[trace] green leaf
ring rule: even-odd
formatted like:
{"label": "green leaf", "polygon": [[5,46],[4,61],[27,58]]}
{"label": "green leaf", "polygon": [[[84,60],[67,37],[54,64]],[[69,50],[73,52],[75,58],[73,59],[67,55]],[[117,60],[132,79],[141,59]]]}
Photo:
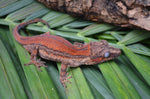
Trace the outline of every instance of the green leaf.
{"label": "green leaf", "polygon": [[79,28],[91,25],[92,24],[94,23],[92,22],[91,22],[83,20],[77,20],[75,21],[74,21],[68,24],[63,26],[63,27],[74,28]]}
{"label": "green leaf", "polygon": [[144,31],[134,30],[130,32],[127,34],[127,35],[122,38],[123,39],[118,42],[126,45],[127,45],[138,42],[145,39],[150,37],[150,33],[148,31]]}
{"label": "green leaf", "polygon": [[[12,94],[9,96],[14,95],[11,97],[14,97],[19,99],[20,98],[27,99],[27,96],[26,95],[23,87],[19,77],[16,71],[13,63],[4,45],[0,39],[0,47],[1,45],[0,49],[0,53],[1,67],[2,68],[4,73],[5,73],[5,81],[6,79],[9,87],[9,88],[7,86],[7,90],[9,89],[9,92],[10,90]],[[2,96],[6,97],[6,93]],[[0,89],[1,91],[4,89]],[[6,89],[3,87],[2,87],[2,88]],[[6,86],[5,84],[4,86]],[[1,83],[2,85],[2,82]]]}
{"label": "green leaf", "polygon": [[62,13],[55,11],[50,10],[49,13],[47,13],[44,17],[43,15],[42,19],[47,21],[47,22],[52,20],[65,14],[63,13]]}
{"label": "green leaf", "polygon": [[94,96],[94,99],[104,99],[104,97],[97,91],[95,87],[93,87],[92,83],[91,85],[89,81],[89,85],[92,92]]}
{"label": "green leaf", "polygon": [[131,51],[131,50],[124,46],[123,49],[124,52],[129,59],[134,65],[136,68],[141,74],[149,85],[150,85],[150,75],[149,77],[150,73],[150,68],[149,63],[139,57]]}
{"label": "green leaf", "polygon": [[[15,21],[23,19],[28,16],[35,12],[36,12],[42,9],[44,7],[38,3],[34,3],[36,2],[32,3],[29,5],[25,7],[10,14],[6,17],[6,21],[7,20]],[[34,7],[33,8],[33,6],[34,6]]]}
{"label": "green leaf", "polygon": [[80,35],[87,36],[91,35],[96,34],[100,32],[103,32],[114,28],[116,27],[106,24],[93,24],[89,26],[84,29],[77,34]]}
{"label": "green leaf", "polygon": [[[34,1],[32,0],[19,0],[19,1],[11,4],[5,7],[0,9],[0,16],[3,16],[14,11],[23,7],[31,3],[32,2]],[[1,1],[0,0],[0,2],[1,2]]]}
{"label": "green leaf", "polygon": [[101,93],[102,96],[106,99],[114,99],[114,97],[112,93],[106,84],[106,82],[103,78],[101,74],[96,70],[95,70],[92,68],[86,67],[88,68],[84,68],[83,71],[87,79],[92,85],[92,87],[93,87],[100,93]]}
{"label": "green leaf", "polygon": [[[42,19],[47,21],[50,25],[51,28],[59,27],[60,26],[73,21],[77,18],[74,18],[67,14],[61,13],[59,13],[55,11],[50,11],[49,13],[45,15]],[[62,21],[62,19],[63,19],[63,20]]]}
{"label": "green leaf", "polygon": [[135,53],[140,54],[147,56],[150,56],[150,49],[145,46],[141,44],[137,44],[139,43],[128,46],[129,49]]}
{"label": "green leaf", "polygon": [[9,21],[8,23],[5,19],[0,19],[0,24],[3,25],[7,25],[8,27],[9,23]]}
{"label": "green leaf", "polygon": [[1,0],[0,3],[0,8],[3,8],[17,1],[18,0]]}
{"label": "green leaf", "polygon": [[[49,22],[51,28],[59,27],[60,26],[73,21],[77,18],[70,17],[72,16],[65,14],[64,14],[60,16],[55,18]],[[63,19],[63,20],[62,21],[62,19]]]}
{"label": "green leaf", "polygon": [[112,36],[114,37],[119,41],[123,38],[121,34],[120,36],[120,34],[115,32],[111,32]]}
{"label": "green leaf", "polygon": [[128,78],[132,84],[134,86],[141,97],[143,99],[149,99],[150,95],[150,90],[146,84],[145,85],[144,81],[141,80],[140,77],[136,76],[139,75],[134,71],[132,70],[134,69],[130,69],[133,67],[131,63],[128,61],[126,57],[119,57],[120,62],[118,63],[121,69],[125,74]]}
{"label": "green leaf", "polygon": [[40,10],[39,10],[34,13],[33,13],[27,17],[24,21],[24,22],[29,20],[34,19],[46,14],[46,12],[47,14],[49,10],[44,8]]}
{"label": "green leaf", "polygon": [[62,85],[59,79],[59,73],[57,69],[56,70],[56,65],[54,68],[54,65],[50,64],[48,64],[48,72],[53,81],[54,84],[57,89],[56,89],[58,93],[59,97],[61,97],[61,99],[66,99],[67,97],[65,91],[65,89]]}
{"label": "green leaf", "polygon": [[140,99],[140,97],[136,90],[135,89],[124,74],[120,69],[117,64],[114,63],[116,62],[111,61],[109,62],[107,62],[99,65],[99,67],[103,74],[108,84],[116,99],[129,99],[127,98],[134,99]]}
{"label": "green leaf", "polygon": [[0,83],[0,98],[3,99],[15,99],[15,96],[13,92],[12,87],[9,81],[8,76],[5,69],[3,64],[2,63],[1,58],[0,60],[0,80],[1,78]]}
{"label": "green leaf", "polygon": [[76,33],[82,30],[80,29],[74,29],[70,28],[63,26],[65,27],[58,28],[59,31],[70,32],[74,32]]}
{"label": "green leaf", "polygon": [[115,40],[115,39],[112,35],[106,34],[101,34],[103,35],[99,35],[98,38],[101,39],[111,40]]}

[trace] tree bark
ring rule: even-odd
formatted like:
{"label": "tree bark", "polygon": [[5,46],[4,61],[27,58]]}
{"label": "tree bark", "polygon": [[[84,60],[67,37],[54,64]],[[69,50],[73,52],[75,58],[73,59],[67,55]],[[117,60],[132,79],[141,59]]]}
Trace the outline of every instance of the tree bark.
{"label": "tree bark", "polygon": [[79,17],[84,18],[84,19],[93,21],[110,23],[116,25],[123,27],[140,28],[150,31],[150,0],[37,0],[40,2],[44,4],[48,7],[55,10],[67,13],[75,17]]}

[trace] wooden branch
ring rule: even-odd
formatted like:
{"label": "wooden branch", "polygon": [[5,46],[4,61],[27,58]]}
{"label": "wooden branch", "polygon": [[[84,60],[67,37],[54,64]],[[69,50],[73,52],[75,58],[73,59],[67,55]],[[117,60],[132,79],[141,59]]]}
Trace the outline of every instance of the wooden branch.
{"label": "wooden branch", "polygon": [[150,31],[150,0],[37,0],[40,2],[44,4],[48,7],[52,9],[67,13],[75,17],[79,17],[84,18],[84,19],[93,21],[110,23],[116,25],[123,27],[137,28],[141,28]]}

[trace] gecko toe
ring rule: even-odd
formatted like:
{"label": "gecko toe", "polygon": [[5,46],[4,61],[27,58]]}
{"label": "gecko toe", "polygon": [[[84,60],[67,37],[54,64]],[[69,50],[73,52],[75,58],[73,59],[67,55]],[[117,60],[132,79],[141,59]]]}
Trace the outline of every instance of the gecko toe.
{"label": "gecko toe", "polygon": [[47,62],[41,61],[41,59],[38,59],[37,62],[38,65],[44,67],[48,67],[44,64]]}
{"label": "gecko toe", "polygon": [[67,83],[71,83],[71,81],[67,80],[66,81]]}
{"label": "gecko toe", "polygon": [[39,71],[42,71],[40,67],[38,65],[37,68]]}
{"label": "gecko toe", "polygon": [[44,63],[46,62],[42,61],[40,60],[42,59],[33,59],[35,60],[30,60],[32,61],[26,64],[24,64],[25,66],[33,64],[36,66],[39,71],[41,71],[40,67],[42,66],[43,67],[47,67]]}
{"label": "gecko toe", "polygon": [[26,66],[33,64],[33,62],[28,62],[30,63],[23,64]]}
{"label": "gecko toe", "polygon": [[62,84],[66,89],[67,87],[68,86],[64,83],[66,82],[62,83]]}
{"label": "gecko toe", "polygon": [[72,76],[68,76],[68,73],[65,73],[67,74],[61,77],[60,76],[60,80],[62,84],[65,88],[67,87],[66,85],[66,81],[68,83],[71,83],[71,81],[67,80],[73,77]]}

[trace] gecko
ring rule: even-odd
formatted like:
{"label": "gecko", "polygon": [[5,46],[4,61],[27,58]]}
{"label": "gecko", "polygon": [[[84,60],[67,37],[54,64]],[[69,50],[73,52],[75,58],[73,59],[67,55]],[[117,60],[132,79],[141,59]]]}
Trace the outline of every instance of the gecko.
{"label": "gecko", "polygon": [[40,61],[42,60],[39,58],[37,58],[37,55],[44,59],[59,62],[61,62],[60,78],[59,76],[60,81],[65,88],[66,86],[66,82],[71,83],[68,79],[72,77],[70,76],[68,76],[67,69],[69,67],[77,67],[81,65],[92,65],[101,63],[115,58],[119,56],[121,53],[120,49],[110,46],[106,40],[97,41],[93,42],[93,41],[83,44],[85,43],[74,42],[74,44],[71,43],[67,40],[62,37],[54,35],[51,35],[49,31],[43,34],[38,35],[34,36],[21,36],[19,32],[19,30],[30,24],[38,22],[41,22],[48,26],[48,28],[50,28],[49,24],[45,21],[41,19],[34,19],[29,21],[21,23],[14,28],[13,33],[14,38],[31,54],[31,58],[29,63],[23,65],[29,65],[33,64],[38,68],[36,69],[41,70],[40,67],[40,66],[47,67],[44,61]]}

